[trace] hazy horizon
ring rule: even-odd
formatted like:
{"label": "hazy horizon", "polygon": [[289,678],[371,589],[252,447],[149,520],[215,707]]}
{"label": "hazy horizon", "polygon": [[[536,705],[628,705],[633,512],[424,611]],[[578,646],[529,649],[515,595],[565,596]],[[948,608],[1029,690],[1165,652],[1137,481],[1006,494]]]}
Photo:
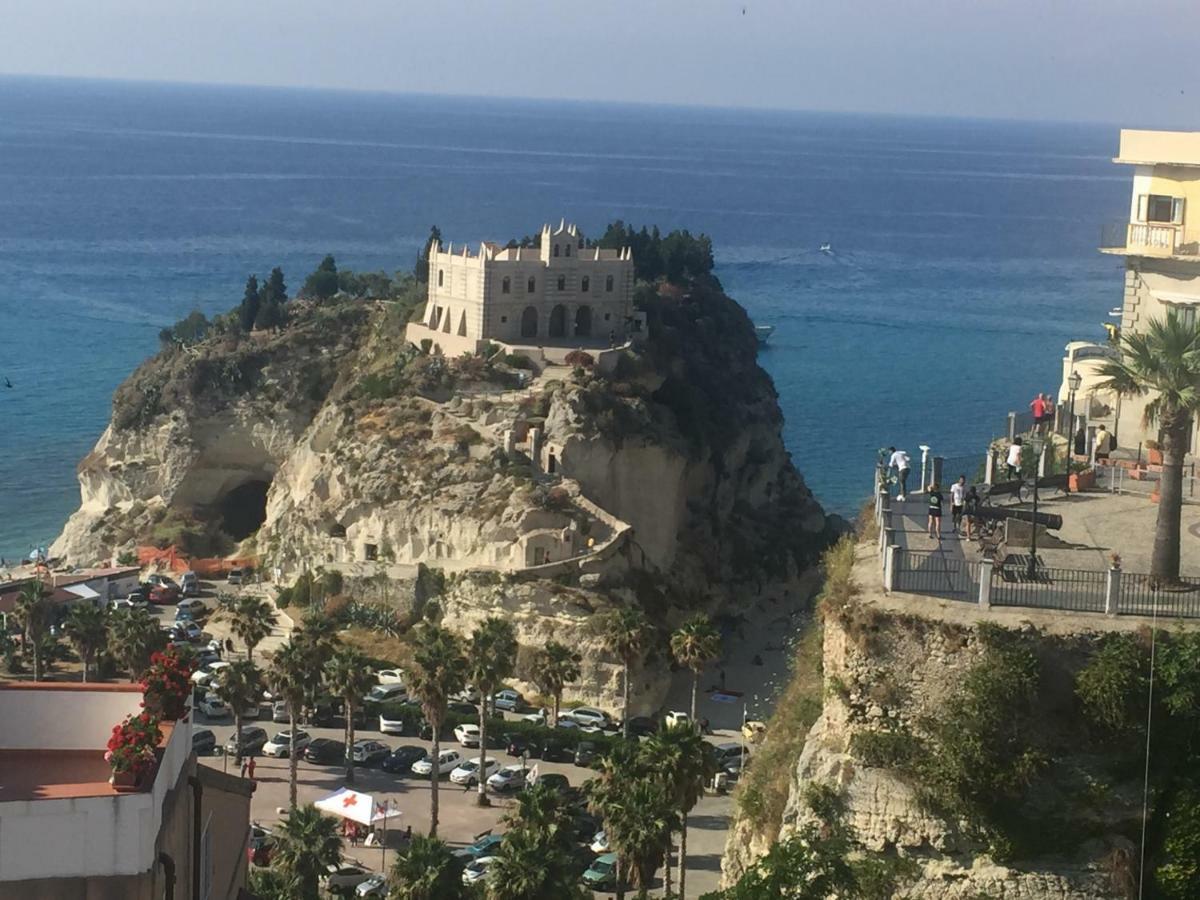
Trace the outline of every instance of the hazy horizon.
{"label": "hazy horizon", "polygon": [[[1117,124],[1129,127],[1200,128],[1194,100],[1200,93],[1200,56],[1191,51],[1189,23],[1200,24],[1200,14],[1191,0],[1166,0],[1144,17],[1116,0],[1046,3],[1042,0],[984,0],[961,7],[941,0],[916,0],[905,7],[883,3],[807,6],[786,0],[666,0],[649,6],[620,0],[593,6],[530,0],[514,5],[466,0],[454,8],[387,4],[377,0],[345,0],[332,14],[328,7],[267,0],[249,7],[226,0],[193,7],[165,9],[142,0],[112,0],[100,7],[71,0],[14,0],[2,46],[6,75],[148,82],[701,107]],[[1171,63],[1149,75],[1146,60]]]}

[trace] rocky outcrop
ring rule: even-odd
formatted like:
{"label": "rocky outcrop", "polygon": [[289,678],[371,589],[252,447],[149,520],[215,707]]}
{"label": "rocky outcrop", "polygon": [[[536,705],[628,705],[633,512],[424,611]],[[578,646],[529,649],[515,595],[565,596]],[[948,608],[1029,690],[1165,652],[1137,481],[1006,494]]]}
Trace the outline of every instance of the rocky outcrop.
{"label": "rocky outcrop", "polygon": [[[421,563],[451,576],[442,605],[446,623],[461,630],[498,609],[516,622],[522,643],[536,645],[553,636],[589,651],[577,697],[608,704],[618,694],[616,661],[604,657],[586,627],[591,614],[614,603],[641,603],[664,628],[696,609],[716,611],[786,592],[827,540],[827,521],[782,447],[778,405],[770,380],[755,363],[756,343],[745,312],[708,281],[687,295],[644,293],[650,341],[628,349],[608,373],[552,367],[531,383],[519,382],[513,369],[475,356],[450,360],[410,347],[393,307],[359,303],[295,304],[283,331],[246,336],[231,329],[192,348],[167,350],[140,368],[116,393],[113,422],[80,467],[82,502],[52,549],[72,562],[91,562],[137,543],[182,543],[190,552],[257,554],[266,573],[286,581],[319,566],[359,578],[392,578],[401,595]],[[655,707],[666,686],[658,668],[638,675],[639,708]]]}

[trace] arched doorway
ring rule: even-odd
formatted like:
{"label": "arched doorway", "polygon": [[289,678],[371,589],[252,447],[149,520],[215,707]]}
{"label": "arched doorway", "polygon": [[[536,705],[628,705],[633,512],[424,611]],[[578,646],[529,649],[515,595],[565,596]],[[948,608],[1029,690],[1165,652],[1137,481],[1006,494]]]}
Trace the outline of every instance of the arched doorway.
{"label": "arched doorway", "polygon": [[555,306],[552,310],[550,316],[548,331],[549,337],[564,337],[566,334],[566,308],[561,304]]}
{"label": "arched doorway", "polygon": [[532,306],[527,306],[523,312],[521,320],[521,337],[536,337],[538,332],[538,316],[537,309]]}
{"label": "arched doorway", "polygon": [[592,326],[592,314],[589,306],[584,305],[578,308],[575,315],[575,336],[587,337],[591,336]]}

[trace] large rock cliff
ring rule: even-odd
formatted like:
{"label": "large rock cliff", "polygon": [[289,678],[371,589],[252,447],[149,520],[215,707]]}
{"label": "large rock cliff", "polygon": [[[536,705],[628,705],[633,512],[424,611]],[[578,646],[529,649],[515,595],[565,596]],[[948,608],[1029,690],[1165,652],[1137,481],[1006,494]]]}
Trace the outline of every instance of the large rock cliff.
{"label": "large rock cliff", "polygon": [[[540,644],[552,635],[588,650],[577,697],[600,703],[617,695],[617,666],[598,650],[587,626],[592,613],[616,602],[640,603],[661,627],[670,627],[690,610],[724,611],[768,593],[783,595],[828,539],[826,518],[793,466],[780,438],[781,418],[772,383],[755,361],[756,343],[747,315],[710,280],[689,291],[640,292],[650,338],[593,366],[551,366],[540,372],[514,369],[519,361],[501,354],[453,359],[407,345],[403,312],[388,303],[294,301],[283,330],[245,335],[228,325],[191,347],[167,349],[139,368],[115,394],[113,421],[79,468],[82,502],[51,550],[71,562],[91,562],[140,543],[174,544],[195,555],[256,554],[264,571],[286,582],[316,566],[341,570],[352,585],[392,581],[391,598],[407,598],[421,563],[446,575],[441,607],[448,625],[464,629],[484,615],[501,610],[517,623],[521,643]],[[662,659],[637,676],[637,705],[649,709],[662,699]]]}

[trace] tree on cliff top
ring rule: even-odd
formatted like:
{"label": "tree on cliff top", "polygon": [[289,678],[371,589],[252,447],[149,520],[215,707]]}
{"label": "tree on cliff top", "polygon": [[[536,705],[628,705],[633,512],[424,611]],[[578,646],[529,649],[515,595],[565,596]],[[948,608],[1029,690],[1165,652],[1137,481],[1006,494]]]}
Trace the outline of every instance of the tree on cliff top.
{"label": "tree on cliff top", "polygon": [[339,291],[339,275],[335,260],[332,255],[326,255],[315,271],[308,275],[300,291],[300,296],[320,300],[325,300],[334,296]]}
{"label": "tree on cliff top", "polygon": [[244,331],[249,331],[253,328],[258,316],[261,304],[261,300],[258,281],[256,275],[252,274],[248,277],[245,288],[244,296],[238,311],[240,327]]}
{"label": "tree on cliff top", "polygon": [[436,241],[439,245],[443,239],[439,227],[434,224],[430,230],[430,234],[418,255],[414,266],[413,273],[418,282],[429,283],[429,260],[432,247]]}
{"label": "tree on cliff top", "polygon": [[1173,585],[1179,583],[1183,458],[1188,449],[1188,433],[1195,418],[1200,412],[1200,324],[1189,325],[1171,313],[1164,319],[1151,319],[1143,331],[1122,335],[1120,359],[1107,362],[1100,369],[1106,380],[1101,386],[1124,396],[1154,395],[1144,407],[1144,425],[1158,424],[1161,433],[1163,461],[1155,536],[1151,561],[1151,577],[1160,584]]}

